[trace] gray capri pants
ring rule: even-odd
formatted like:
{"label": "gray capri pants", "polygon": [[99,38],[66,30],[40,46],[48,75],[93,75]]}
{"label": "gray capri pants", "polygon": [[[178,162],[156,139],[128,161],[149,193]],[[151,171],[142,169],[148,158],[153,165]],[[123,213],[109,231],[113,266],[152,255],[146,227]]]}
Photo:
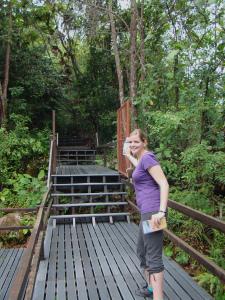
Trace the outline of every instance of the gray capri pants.
{"label": "gray capri pants", "polygon": [[164,268],[162,257],[163,241],[163,230],[158,231],[151,233],[147,234],[143,234],[142,221],[150,219],[153,214],[158,213],[156,212],[150,212],[152,213],[147,213],[141,214],[141,220],[139,226],[139,231],[137,245],[137,255],[140,261],[140,267],[148,271],[150,275],[151,274],[162,272]]}

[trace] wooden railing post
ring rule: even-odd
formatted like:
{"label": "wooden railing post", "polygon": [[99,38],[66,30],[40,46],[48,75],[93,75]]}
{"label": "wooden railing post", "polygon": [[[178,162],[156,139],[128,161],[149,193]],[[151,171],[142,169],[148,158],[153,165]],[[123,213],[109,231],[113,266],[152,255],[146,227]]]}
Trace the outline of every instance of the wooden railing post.
{"label": "wooden railing post", "polygon": [[54,175],[56,171],[57,157],[57,144],[56,127],[55,110],[53,110],[52,113],[52,132],[53,148],[53,155],[52,160],[53,158],[52,168],[52,172]]}

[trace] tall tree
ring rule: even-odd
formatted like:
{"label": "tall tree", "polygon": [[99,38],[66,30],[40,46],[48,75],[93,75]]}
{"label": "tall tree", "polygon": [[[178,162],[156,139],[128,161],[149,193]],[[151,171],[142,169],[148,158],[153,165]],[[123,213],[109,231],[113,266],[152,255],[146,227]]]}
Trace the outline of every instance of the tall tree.
{"label": "tall tree", "polygon": [[7,96],[9,80],[9,76],[10,58],[11,45],[12,31],[12,3],[13,2],[9,1],[7,7],[7,33],[7,37],[5,43],[5,57],[4,64],[3,81],[2,85],[0,84],[1,91],[0,94],[0,102],[1,100],[0,109],[0,123],[2,126],[6,126],[7,118]]}
{"label": "tall tree", "polygon": [[142,82],[144,80],[146,75],[145,60],[145,36],[144,19],[144,0],[141,0],[140,18],[139,26],[140,32],[140,56],[141,72],[141,76],[140,78]]}
{"label": "tall tree", "polygon": [[130,83],[129,81],[130,89],[130,98],[132,102],[133,103],[137,93],[137,22],[138,16],[137,5],[136,0],[131,0],[131,14],[130,33]]}
{"label": "tall tree", "polygon": [[111,34],[112,46],[114,51],[116,67],[118,80],[119,88],[119,93],[120,105],[122,106],[124,102],[124,91],[123,72],[121,66],[120,60],[120,56],[117,44],[117,36],[114,18],[112,11],[112,0],[110,0],[108,8],[109,8],[109,13],[111,29]]}

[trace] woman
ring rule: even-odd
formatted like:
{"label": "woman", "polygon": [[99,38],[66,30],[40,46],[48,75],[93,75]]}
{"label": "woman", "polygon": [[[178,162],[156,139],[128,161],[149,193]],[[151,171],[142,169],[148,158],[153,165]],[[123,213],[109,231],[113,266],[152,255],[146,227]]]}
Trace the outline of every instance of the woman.
{"label": "woman", "polygon": [[167,180],[154,154],[147,149],[147,139],[140,129],[136,129],[130,134],[129,138],[130,146],[125,155],[135,167],[132,177],[136,195],[136,202],[141,214],[141,221],[139,227],[139,232],[137,246],[137,254],[140,260],[140,265],[144,270],[144,274],[147,282],[146,286],[137,290],[136,294],[140,296],[147,297],[153,295],[153,300],[163,300],[163,272],[164,268],[162,259],[163,237],[163,232],[161,230],[147,234],[143,234],[142,221],[151,219],[153,227],[158,227],[162,218],[165,217],[166,213],[169,187]]}

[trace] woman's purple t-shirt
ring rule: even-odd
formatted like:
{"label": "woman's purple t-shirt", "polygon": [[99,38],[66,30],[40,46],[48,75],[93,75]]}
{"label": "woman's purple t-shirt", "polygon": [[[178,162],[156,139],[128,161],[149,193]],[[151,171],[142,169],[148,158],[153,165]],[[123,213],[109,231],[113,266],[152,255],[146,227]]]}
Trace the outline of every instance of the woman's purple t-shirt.
{"label": "woman's purple t-shirt", "polygon": [[132,175],[136,196],[137,205],[141,213],[145,213],[149,212],[158,211],[160,207],[160,190],[159,186],[150,174],[149,175],[148,169],[159,164],[155,156],[152,152],[146,152],[142,157],[135,169]]}

